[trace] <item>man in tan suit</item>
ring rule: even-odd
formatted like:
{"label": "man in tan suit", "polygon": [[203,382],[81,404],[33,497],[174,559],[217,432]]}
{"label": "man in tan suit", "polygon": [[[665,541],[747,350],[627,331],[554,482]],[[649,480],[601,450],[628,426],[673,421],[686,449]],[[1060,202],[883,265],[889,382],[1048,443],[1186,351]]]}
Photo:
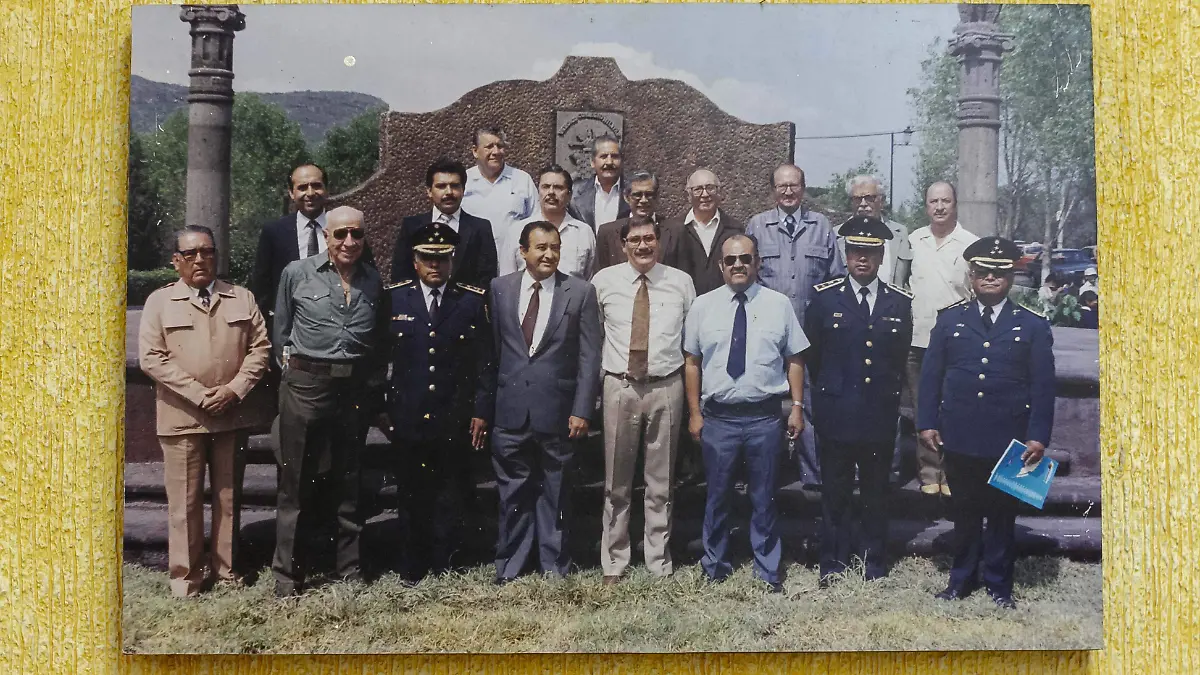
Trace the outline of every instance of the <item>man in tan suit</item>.
{"label": "man in tan suit", "polygon": [[240,479],[236,458],[240,430],[257,423],[253,410],[242,402],[267,370],[270,348],[265,324],[252,292],[214,278],[217,261],[213,234],[207,227],[189,226],[178,234],[172,262],[181,279],[152,293],[146,301],[139,329],[139,366],[156,382],[157,432],[163,450],[169,524],[168,546],[171,593],[182,598],[198,594],[205,580],[202,557],[204,550],[203,490],[206,461],[210,464],[213,501],[210,573],[220,580],[237,581],[233,566],[238,519]]}

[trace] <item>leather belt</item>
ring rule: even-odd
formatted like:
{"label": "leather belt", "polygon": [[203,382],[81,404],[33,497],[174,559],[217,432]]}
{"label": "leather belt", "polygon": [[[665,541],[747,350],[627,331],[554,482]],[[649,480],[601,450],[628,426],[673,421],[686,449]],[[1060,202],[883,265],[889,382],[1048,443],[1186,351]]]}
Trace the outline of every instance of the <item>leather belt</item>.
{"label": "leather belt", "polygon": [[679,374],[682,369],[682,366],[667,374],[662,376],[649,376],[643,380],[639,380],[634,378],[627,373],[615,373],[607,370],[605,375],[630,382],[646,384],[653,383],[669,379]]}
{"label": "leather belt", "polygon": [[354,362],[323,362],[306,359],[292,354],[288,360],[288,367],[301,371],[333,378],[346,378],[354,375],[355,367]]}

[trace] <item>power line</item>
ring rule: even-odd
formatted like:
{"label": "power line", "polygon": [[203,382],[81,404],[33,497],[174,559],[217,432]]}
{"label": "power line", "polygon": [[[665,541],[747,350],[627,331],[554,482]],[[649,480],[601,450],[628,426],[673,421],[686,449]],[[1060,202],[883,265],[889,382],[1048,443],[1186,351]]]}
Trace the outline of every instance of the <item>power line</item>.
{"label": "power line", "polygon": [[867,133],[849,134],[814,136],[796,136],[794,140],[813,140],[836,139],[889,136],[899,134],[910,133],[914,133],[928,130],[928,128],[918,128],[908,127],[904,129],[894,131]]}

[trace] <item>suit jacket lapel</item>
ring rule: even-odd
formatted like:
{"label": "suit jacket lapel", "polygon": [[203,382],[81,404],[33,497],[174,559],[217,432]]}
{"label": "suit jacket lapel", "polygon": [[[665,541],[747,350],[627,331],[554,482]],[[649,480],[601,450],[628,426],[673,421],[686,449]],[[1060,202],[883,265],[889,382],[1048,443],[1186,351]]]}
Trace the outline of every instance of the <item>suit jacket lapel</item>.
{"label": "suit jacket lapel", "polygon": [[976,300],[972,298],[967,305],[961,309],[965,315],[963,323],[974,330],[982,336],[988,337],[989,333],[983,325],[982,318]]}
{"label": "suit jacket lapel", "polygon": [[[512,312],[500,312],[506,316],[511,316],[511,324],[506,330],[502,326],[501,334],[508,339],[513,339],[520,348],[516,350],[529,360],[529,350],[524,341],[523,333],[521,329],[520,300],[524,276],[523,272],[512,276],[511,280],[497,289],[497,304],[506,304],[511,307]],[[511,297],[502,297],[501,292],[511,294]]]}
{"label": "suit jacket lapel", "polygon": [[435,327],[441,324],[448,315],[451,314],[457,302],[458,294],[449,292],[449,283],[443,285],[440,300],[439,310],[436,320],[433,324]]}
{"label": "suit jacket lapel", "polygon": [[415,281],[408,289],[409,297],[410,302],[415,306],[415,310],[419,318],[426,324],[430,324],[430,317],[423,291],[419,281]]}
{"label": "suit jacket lapel", "polygon": [[1017,311],[1014,304],[1011,300],[1005,303],[1004,308],[993,320],[993,327],[990,335],[998,335],[1008,330],[1011,330],[1011,326],[1015,323],[1014,311]]}
{"label": "suit jacket lapel", "polygon": [[572,287],[571,277],[556,271],[556,285],[544,333],[534,352],[534,357],[544,349],[545,349],[562,318],[567,304],[567,293]]}
{"label": "suit jacket lapel", "polygon": [[[464,269],[466,253],[468,248],[471,244],[470,241],[474,232],[474,223],[468,222],[466,212],[460,212],[459,227],[458,233],[461,238],[452,255],[453,265],[455,269]],[[430,215],[430,223],[433,219]]]}
{"label": "suit jacket lapel", "polygon": [[[847,277],[845,281],[837,292],[839,302],[846,311],[847,315],[852,316],[861,321],[868,322],[868,317],[862,317],[858,294],[857,296]],[[879,303],[877,297],[876,302],[876,309]]]}

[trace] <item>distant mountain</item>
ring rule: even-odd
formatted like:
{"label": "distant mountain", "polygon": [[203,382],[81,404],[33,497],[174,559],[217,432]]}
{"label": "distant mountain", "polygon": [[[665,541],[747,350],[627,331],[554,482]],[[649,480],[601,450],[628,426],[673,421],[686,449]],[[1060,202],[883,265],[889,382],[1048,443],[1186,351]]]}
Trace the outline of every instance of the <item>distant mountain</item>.
{"label": "distant mountain", "polygon": [[[343,125],[368,109],[388,106],[384,101],[374,96],[353,92],[317,91],[301,91],[282,93],[258,93],[262,99],[281,107],[290,119],[298,123],[307,142],[312,146],[318,145],[331,128]],[[134,75],[131,79],[131,94],[130,113],[133,131],[143,133],[153,131],[156,125],[176,111],[186,107],[187,87],[153,81]]]}

